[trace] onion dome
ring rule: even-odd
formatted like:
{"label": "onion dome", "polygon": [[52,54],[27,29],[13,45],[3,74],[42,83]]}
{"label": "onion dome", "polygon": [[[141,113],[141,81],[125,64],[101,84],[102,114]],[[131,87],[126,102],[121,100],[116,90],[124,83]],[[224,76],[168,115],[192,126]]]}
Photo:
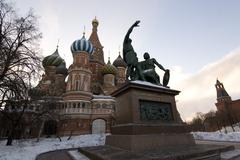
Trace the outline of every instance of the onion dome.
{"label": "onion dome", "polygon": [[93,46],[91,42],[85,39],[85,35],[83,33],[83,37],[81,39],[77,40],[76,40],[72,43],[71,48],[72,53],[84,51],[89,53],[90,55],[93,51]]}
{"label": "onion dome", "polygon": [[96,20],[96,16],[92,21],[92,25],[95,27],[97,27],[99,23],[97,19]]}
{"label": "onion dome", "polygon": [[120,53],[118,57],[117,57],[113,63],[114,66],[117,67],[122,67],[126,68],[126,64],[120,55]]}
{"label": "onion dome", "polygon": [[103,75],[108,74],[114,74],[115,75],[117,71],[116,67],[110,63],[110,59],[109,59],[107,64],[103,67],[101,71]]}
{"label": "onion dome", "polygon": [[48,56],[43,59],[42,63],[43,67],[52,66],[56,66],[56,67],[60,65],[60,64],[64,62],[64,61],[60,56],[58,52],[58,47],[55,52],[51,55]]}
{"label": "onion dome", "polygon": [[60,74],[67,75],[68,74],[68,70],[67,70],[65,61],[64,61],[58,66],[57,66],[56,70],[56,74]]}

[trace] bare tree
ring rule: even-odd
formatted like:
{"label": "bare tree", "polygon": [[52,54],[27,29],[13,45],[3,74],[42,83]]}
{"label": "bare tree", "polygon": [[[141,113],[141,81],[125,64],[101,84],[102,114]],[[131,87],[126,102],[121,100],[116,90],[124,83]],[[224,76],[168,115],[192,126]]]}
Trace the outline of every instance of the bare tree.
{"label": "bare tree", "polygon": [[221,129],[216,115],[216,111],[212,110],[211,110],[205,114],[204,117],[205,117],[204,124],[207,131],[214,131],[218,130],[221,131]]}
{"label": "bare tree", "polygon": [[192,131],[205,131],[204,121],[205,119],[204,114],[200,112],[197,112],[195,117],[193,118],[191,122],[189,122],[189,124],[191,128]]}
{"label": "bare tree", "polygon": [[9,122],[9,127],[10,131],[8,137],[7,145],[11,145],[12,141],[14,137],[14,133],[19,126],[22,120],[22,118],[28,105],[30,102],[28,94],[28,91],[30,87],[31,78],[36,76],[40,68],[40,58],[38,52],[38,41],[41,37],[41,34],[38,29],[37,24],[36,17],[31,10],[23,17],[19,17],[12,5],[8,3],[4,0],[0,0],[0,112]]}

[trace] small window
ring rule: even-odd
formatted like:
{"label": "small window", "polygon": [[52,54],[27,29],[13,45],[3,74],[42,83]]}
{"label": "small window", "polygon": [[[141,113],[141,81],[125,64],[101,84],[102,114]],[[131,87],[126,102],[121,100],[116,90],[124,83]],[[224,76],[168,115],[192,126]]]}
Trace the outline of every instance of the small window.
{"label": "small window", "polygon": [[102,108],[107,108],[107,104],[103,103],[105,104],[102,104]]}
{"label": "small window", "polygon": [[97,110],[99,108],[101,108],[101,106],[102,105],[98,104],[96,106]]}

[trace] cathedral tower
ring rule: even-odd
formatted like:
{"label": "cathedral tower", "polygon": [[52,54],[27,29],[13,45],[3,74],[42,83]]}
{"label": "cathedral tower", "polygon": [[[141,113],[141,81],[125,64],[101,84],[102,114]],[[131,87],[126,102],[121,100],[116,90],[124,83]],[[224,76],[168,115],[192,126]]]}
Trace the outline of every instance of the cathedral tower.
{"label": "cathedral tower", "polygon": [[51,96],[61,96],[65,91],[65,79],[68,73],[64,59],[61,58],[58,51],[58,46],[54,53],[48,56],[43,59],[42,64],[45,70],[45,74],[42,75],[42,79],[38,85],[38,88],[42,91],[46,93],[46,95]]}
{"label": "cathedral tower", "polygon": [[89,57],[93,50],[93,46],[92,43],[85,39],[85,35],[83,33],[83,37],[79,40],[74,41],[72,45],[71,44],[71,49],[73,57],[73,64],[71,64],[68,71],[69,73],[67,84],[66,93],[64,97],[64,99],[69,100],[76,100],[80,99],[88,101],[92,98],[92,95],[90,86],[91,80],[91,76],[92,72],[89,68]]}
{"label": "cathedral tower", "polygon": [[115,90],[116,90],[115,82],[115,78],[117,71],[116,67],[115,66],[111,64],[110,59],[109,57],[108,62],[104,67],[103,67],[101,71],[104,79],[103,84],[103,88],[104,94],[108,95],[114,91]]}
{"label": "cathedral tower", "polygon": [[126,75],[125,72],[126,68],[126,64],[122,58],[120,54],[120,53],[119,51],[119,56],[117,57],[113,63],[113,64],[117,69],[116,80],[116,84],[118,87],[122,84],[125,83],[126,79]]}
{"label": "cathedral tower", "polygon": [[[102,46],[98,37],[97,30],[99,23],[95,16],[92,22],[92,32],[90,36],[89,40],[93,45],[93,52],[90,57],[90,69],[92,72],[92,83],[91,85],[93,93],[98,88],[103,82],[103,78],[101,72],[103,66],[105,65],[104,58],[103,46]],[[97,92],[93,94],[100,94]]]}

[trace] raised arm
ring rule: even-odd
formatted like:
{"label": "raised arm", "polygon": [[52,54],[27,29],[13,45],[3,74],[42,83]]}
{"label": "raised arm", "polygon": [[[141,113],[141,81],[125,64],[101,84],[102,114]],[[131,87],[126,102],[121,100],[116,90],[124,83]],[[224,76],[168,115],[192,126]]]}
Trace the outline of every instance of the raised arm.
{"label": "raised arm", "polygon": [[129,39],[129,37],[134,27],[138,27],[140,25],[137,25],[141,22],[139,20],[135,22],[129,29],[126,35],[125,34],[124,43],[126,43]]}

